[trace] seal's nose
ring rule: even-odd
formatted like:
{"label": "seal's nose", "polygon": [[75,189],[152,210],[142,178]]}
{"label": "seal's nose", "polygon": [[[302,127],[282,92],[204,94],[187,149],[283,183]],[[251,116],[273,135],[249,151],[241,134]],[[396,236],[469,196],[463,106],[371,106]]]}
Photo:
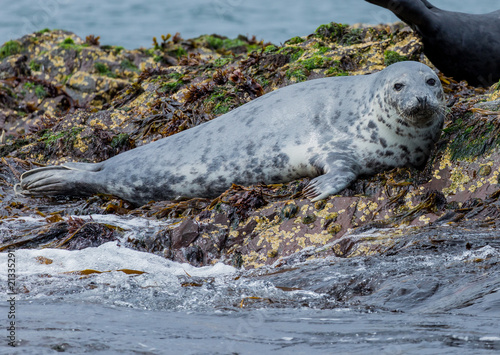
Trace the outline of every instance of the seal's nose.
{"label": "seal's nose", "polygon": [[417,97],[417,99],[419,103],[422,108],[426,108],[428,103],[428,99],[427,96],[423,96],[425,97]]}

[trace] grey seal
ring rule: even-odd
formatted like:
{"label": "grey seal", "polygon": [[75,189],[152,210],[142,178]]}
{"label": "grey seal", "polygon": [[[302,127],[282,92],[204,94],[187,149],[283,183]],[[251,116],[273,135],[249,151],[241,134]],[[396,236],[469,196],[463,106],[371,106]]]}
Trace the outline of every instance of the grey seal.
{"label": "grey seal", "polygon": [[304,195],[314,201],[323,199],[344,189],[360,175],[369,175],[396,167],[424,165],[440,133],[444,119],[443,90],[437,75],[426,65],[416,62],[401,62],[392,65],[379,72],[370,75],[316,79],[292,85],[273,91],[213,120],[179,133],[117,155],[100,163],[73,163],[39,168],[23,173],[15,192],[32,196],[55,195],[71,195],[76,196],[103,193],[113,195],[137,204],[143,204],[153,200],[167,200],[179,197],[216,197],[230,187],[232,183],[246,185],[263,182],[269,184],[286,182],[305,177],[313,178],[304,191]]}
{"label": "grey seal", "polygon": [[500,10],[485,14],[469,14],[442,10],[434,6],[428,0],[366,0],[366,1],[388,9],[411,27],[421,36],[424,47],[424,53],[434,65],[446,75],[457,80],[465,80],[470,84],[476,86],[489,86],[497,82],[500,78]]}

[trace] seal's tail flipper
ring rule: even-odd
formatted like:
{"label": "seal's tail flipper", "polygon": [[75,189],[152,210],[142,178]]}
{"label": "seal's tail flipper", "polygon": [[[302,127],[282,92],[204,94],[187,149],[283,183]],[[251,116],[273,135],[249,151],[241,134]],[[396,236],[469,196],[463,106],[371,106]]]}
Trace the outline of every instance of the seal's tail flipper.
{"label": "seal's tail flipper", "polygon": [[90,195],[96,192],[89,180],[89,175],[101,169],[101,164],[71,163],[67,163],[59,166],[51,166],[34,169],[26,172],[21,175],[20,181],[14,188],[16,193],[29,196],[46,196],[50,195],[83,196]]}

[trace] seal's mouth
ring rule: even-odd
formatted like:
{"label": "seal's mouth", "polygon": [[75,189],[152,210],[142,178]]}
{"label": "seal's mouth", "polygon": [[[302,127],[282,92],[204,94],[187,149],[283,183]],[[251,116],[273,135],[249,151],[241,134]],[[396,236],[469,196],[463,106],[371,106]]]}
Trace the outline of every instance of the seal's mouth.
{"label": "seal's mouth", "polygon": [[443,108],[439,105],[430,102],[425,98],[418,98],[414,105],[410,105],[400,109],[400,115],[407,121],[412,125],[421,127],[426,126],[431,123],[436,116],[443,111]]}

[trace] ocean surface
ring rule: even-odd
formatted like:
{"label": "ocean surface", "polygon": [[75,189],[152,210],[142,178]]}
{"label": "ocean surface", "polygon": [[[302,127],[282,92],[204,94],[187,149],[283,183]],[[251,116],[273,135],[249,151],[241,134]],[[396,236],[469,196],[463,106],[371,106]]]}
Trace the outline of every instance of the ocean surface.
{"label": "ocean surface", "polygon": [[[0,252],[0,325],[0,354],[53,354],[61,351],[70,354],[263,354],[419,354],[500,354],[500,231],[489,228],[464,229],[443,225],[401,235],[403,249],[382,255],[347,259],[331,257],[321,260],[303,261],[297,260],[284,267],[244,271],[220,263],[200,268],[174,262],[159,256],[126,248],[127,240],[144,238],[153,235],[169,221],[110,215],[92,215],[92,221],[116,226],[126,231],[121,240],[82,250],[40,249],[36,250],[18,249],[9,254]],[[12,230],[45,223],[42,217],[24,217],[5,221],[0,226],[0,240],[8,237]],[[15,316],[15,348],[9,347],[7,337],[11,311]],[[15,263],[15,295],[7,288],[8,263]],[[384,231],[373,230],[354,235],[350,238],[376,238]],[[8,302],[13,296],[15,304]]]}
{"label": "ocean surface", "polygon": [[[251,1],[235,0],[153,0],[146,1],[134,0],[87,0],[83,1],[69,0],[1,0],[0,44],[44,28],[69,30],[84,38],[90,34],[100,36],[102,44],[120,45],[130,49],[142,47],[151,47],[153,36],[159,37],[163,34],[180,32],[184,38],[191,38],[204,34],[215,33],[235,38],[239,34],[252,36],[278,44],[294,36],[311,34],[320,24],[335,22],[352,24],[357,23],[373,24],[393,22],[398,19],[386,10],[361,0],[296,0],[292,1],[280,0],[255,0]],[[500,0],[463,1],[453,0],[432,0],[433,5],[449,10],[476,13],[483,13],[500,9]]]}

